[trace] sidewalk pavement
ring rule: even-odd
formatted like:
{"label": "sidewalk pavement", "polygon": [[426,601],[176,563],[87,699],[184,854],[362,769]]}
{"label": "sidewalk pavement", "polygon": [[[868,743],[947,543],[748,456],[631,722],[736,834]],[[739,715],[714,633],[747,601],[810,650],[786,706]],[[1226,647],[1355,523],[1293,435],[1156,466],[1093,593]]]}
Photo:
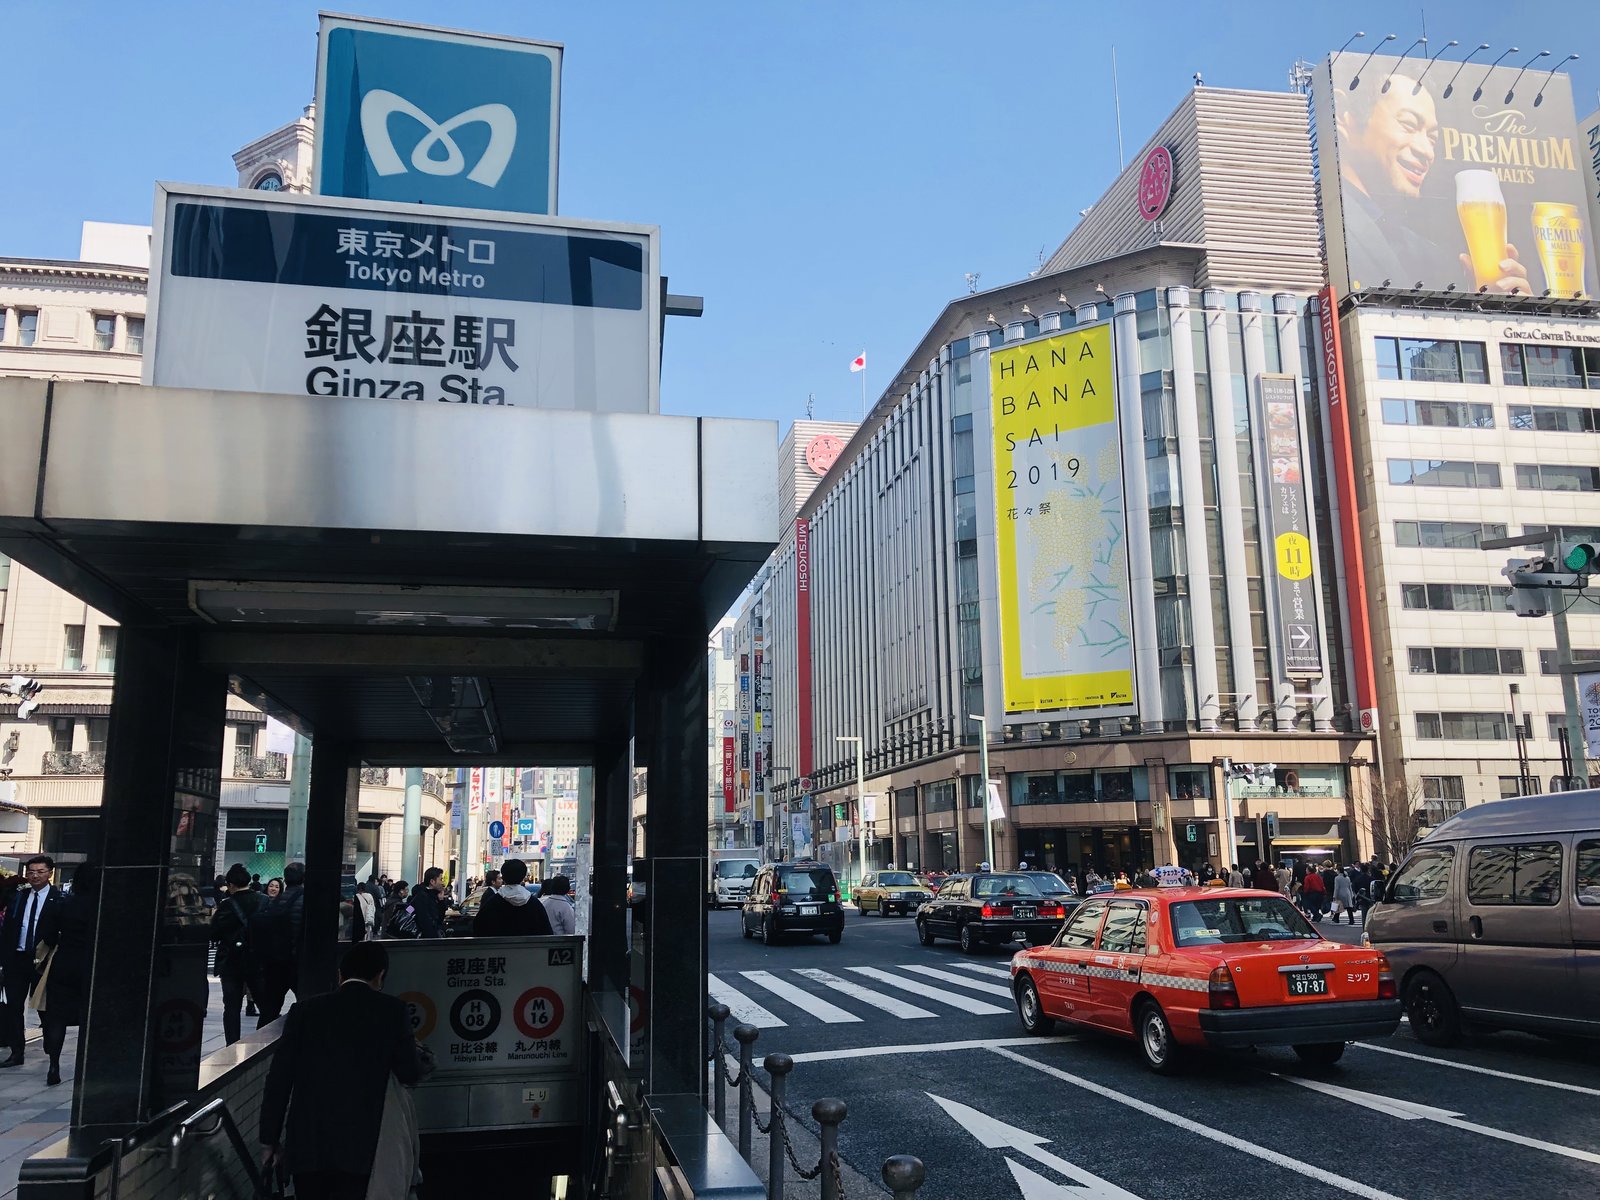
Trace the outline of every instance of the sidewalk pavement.
{"label": "sidewalk pavement", "polygon": [[[36,1013],[28,1016],[24,1065],[0,1072],[0,1200],[15,1197],[20,1163],[65,1135],[70,1119],[79,1029],[69,1028],[62,1057],[64,1083],[51,1087],[44,1085],[48,1062],[40,1044],[41,1034]],[[221,988],[213,978],[210,982],[208,1010],[201,1045],[202,1057],[223,1047]],[[253,1028],[254,1018],[243,1018],[245,1029]]]}

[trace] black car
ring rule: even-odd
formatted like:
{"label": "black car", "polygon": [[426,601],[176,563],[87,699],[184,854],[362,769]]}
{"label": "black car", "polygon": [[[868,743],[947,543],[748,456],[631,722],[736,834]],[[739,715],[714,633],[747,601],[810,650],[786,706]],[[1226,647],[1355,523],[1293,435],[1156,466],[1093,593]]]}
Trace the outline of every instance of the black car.
{"label": "black car", "polygon": [[839,888],[832,869],[824,863],[806,860],[767,864],[760,869],[741,911],[742,932],[746,938],[759,936],[769,946],[785,934],[826,935],[832,944],[841,942],[844,925],[844,913],[839,900]]}
{"label": "black car", "polygon": [[1034,946],[1051,943],[1076,902],[1070,897],[1048,896],[1030,873],[979,874],[947,880],[933,899],[919,910],[916,920],[918,936],[923,945],[932,945],[938,937],[956,939],[964,952],[975,953],[983,945],[1000,945],[1021,939]]}

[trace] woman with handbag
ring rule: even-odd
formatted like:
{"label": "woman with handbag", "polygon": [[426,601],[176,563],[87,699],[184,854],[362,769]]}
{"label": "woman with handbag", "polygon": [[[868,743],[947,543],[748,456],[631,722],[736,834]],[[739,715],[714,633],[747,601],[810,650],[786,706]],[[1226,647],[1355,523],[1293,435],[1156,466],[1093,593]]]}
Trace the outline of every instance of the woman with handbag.
{"label": "woman with handbag", "polygon": [[38,982],[28,1001],[41,1015],[43,1047],[50,1061],[46,1085],[53,1086],[61,1083],[60,1060],[68,1027],[81,1025],[86,1004],[98,913],[99,870],[93,864],[85,863],[78,867],[70,894],[59,904],[46,909],[40,920],[36,953]]}

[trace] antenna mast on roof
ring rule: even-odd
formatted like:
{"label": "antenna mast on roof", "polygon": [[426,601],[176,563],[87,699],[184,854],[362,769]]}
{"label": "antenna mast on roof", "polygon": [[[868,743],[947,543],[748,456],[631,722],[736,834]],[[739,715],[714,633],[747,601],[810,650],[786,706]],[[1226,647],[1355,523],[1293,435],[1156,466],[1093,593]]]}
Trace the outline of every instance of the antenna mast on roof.
{"label": "antenna mast on roof", "polygon": [[1114,44],[1111,48],[1111,57],[1113,76],[1113,89],[1115,118],[1119,159],[1119,172],[1126,166],[1125,160],[1122,131],[1120,116],[1120,95],[1118,81],[1117,62]]}
{"label": "antenna mast on roof", "polygon": [[808,393],[806,404],[806,418],[808,421],[814,419],[814,408],[815,398],[814,393]]}

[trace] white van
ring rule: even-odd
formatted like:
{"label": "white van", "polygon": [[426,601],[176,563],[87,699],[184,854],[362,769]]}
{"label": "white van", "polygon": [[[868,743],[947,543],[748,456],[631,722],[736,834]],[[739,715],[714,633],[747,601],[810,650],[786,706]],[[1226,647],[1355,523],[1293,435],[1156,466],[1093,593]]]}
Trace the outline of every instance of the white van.
{"label": "white van", "polygon": [[747,853],[743,855],[718,856],[710,865],[710,870],[708,903],[713,910],[726,906],[740,907],[744,904],[759,870],[760,858]]}
{"label": "white van", "polygon": [[1429,1045],[1449,1045],[1469,1029],[1506,1029],[1600,1037],[1600,789],[1503,800],[1476,805],[1445,821],[1413,850],[1367,918],[1366,938],[1390,958],[1413,1035]]}

